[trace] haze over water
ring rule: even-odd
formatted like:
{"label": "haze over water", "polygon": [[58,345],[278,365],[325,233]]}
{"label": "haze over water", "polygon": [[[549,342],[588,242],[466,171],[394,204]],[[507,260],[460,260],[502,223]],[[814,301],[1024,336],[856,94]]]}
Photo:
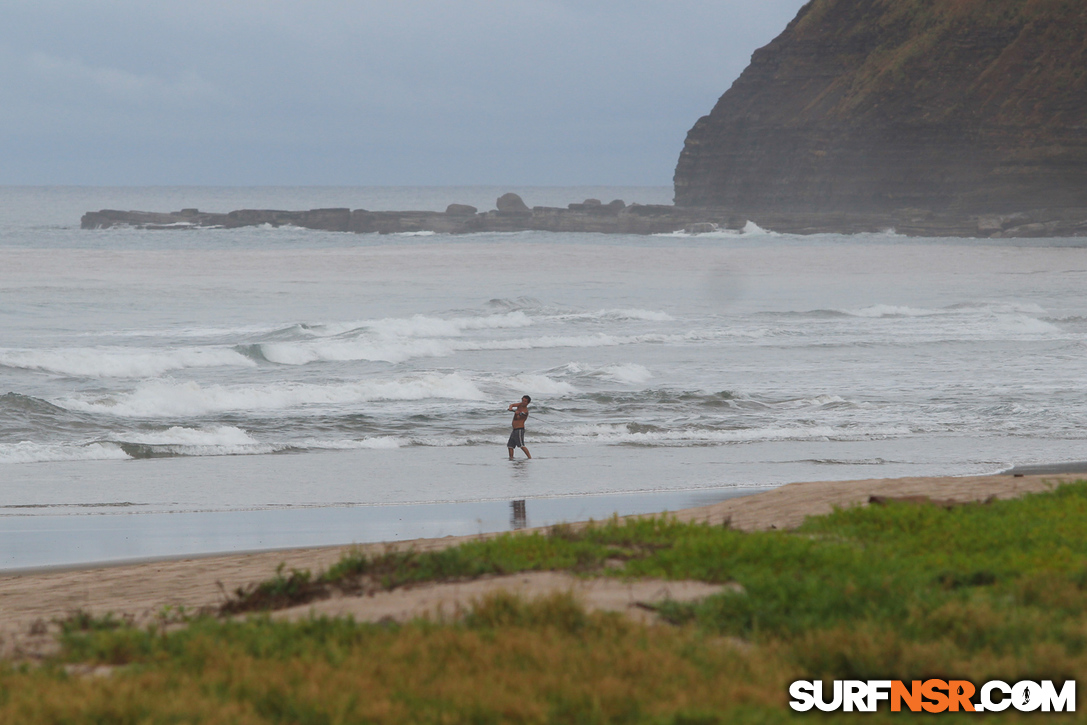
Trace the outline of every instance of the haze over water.
{"label": "haze over water", "polygon": [[[354,235],[285,228],[160,231],[78,229],[81,212],[111,207],[149,210],[263,208],[441,209],[453,201],[490,209],[502,188],[262,189],[29,189],[0,189],[0,520],[104,514],[284,510],[440,502],[506,501],[532,498],[697,490],[709,496],[792,481],[996,472],[1014,465],[1083,459],[1087,437],[1087,385],[1082,372],[1087,330],[1087,240],[916,240],[887,234],[801,237],[768,234],[751,225],[744,233],[645,237],[534,233],[456,236]],[[644,203],[669,203],[671,189],[550,189],[519,189],[528,205],[561,205],[590,196]],[[527,439],[533,462],[507,462],[508,404],[524,394],[534,398]]]}

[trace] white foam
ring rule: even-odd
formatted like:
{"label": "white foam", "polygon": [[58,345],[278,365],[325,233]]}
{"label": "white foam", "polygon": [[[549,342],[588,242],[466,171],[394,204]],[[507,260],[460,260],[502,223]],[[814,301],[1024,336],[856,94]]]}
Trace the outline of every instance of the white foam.
{"label": "white foam", "polygon": [[797,333],[779,328],[772,328],[760,327],[762,328],[740,329],[732,329],[721,331],[715,335],[710,336],[699,337],[694,334],[688,335],[688,339],[692,340],[707,339],[712,339],[717,336],[741,338],[745,338],[755,340],[782,335],[796,335]]}
{"label": "white foam", "polygon": [[147,381],[131,392],[105,395],[80,395],[53,401],[59,406],[74,410],[125,417],[150,418],[195,416],[228,411],[271,411],[312,406],[336,406],[378,401],[421,400],[433,398],[463,400],[483,400],[485,396],[473,382],[456,373],[446,374],[431,373],[392,380],[323,385],[296,383],[280,383],[271,385],[203,386],[195,382],[179,382],[168,380]]}
{"label": "white foam", "polygon": [[308,439],[299,442],[298,447],[313,449],[342,450],[395,450],[411,443],[409,439],[398,436],[377,436],[358,440],[344,439],[340,440]]}
{"label": "white foam", "polygon": [[479,445],[494,445],[505,440],[495,436],[478,437],[466,436],[430,435],[417,437],[391,436],[377,436],[359,440],[347,439],[334,440],[322,439],[307,439],[299,442],[296,446],[305,448],[332,450],[393,450],[413,446],[446,448]]}
{"label": "white foam", "polygon": [[780,403],[772,404],[771,407],[782,409],[794,409],[812,407],[819,407],[829,405],[850,403],[851,402],[839,396],[826,394],[804,399],[800,399],[785,401]]}
{"label": "white foam", "polygon": [[142,337],[175,339],[180,338],[211,338],[228,337],[235,338],[243,336],[272,332],[282,329],[285,325],[254,325],[239,327],[190,327],[171,329],[142,329],[112,330],[80,333],[79,337],[112,338],[138,338]]}
{"label": "white foam", "polygon": [[594,442],[612,445],[625,444],[657,446],[711,445],[782,441],[814,441],[825,440],[848,441],[880,439],[910,435],[910,429],[896,426],[861,428],[837,428],[830,426],[796,427],[776,426],[727,430],[688,429],[649,431],[631,431],[625,424],[579,424],[556,430],[556,439],[565,442]]}
{"label": "white foam", "polygon": [[288,365],[303,365],[320,361],[367,361],[397,363],[420,357],[442,357],[465,351],[525,350],[570,347],[575,348],[607,347],[647,343],[660,343],[704,339],[704,335],[697,333],[682,335],[651,334],[622,336],[599,333],[594,335],[571,336],[547,335],[538,337],[497,340],[405,339],[380,340],[362,339],[272,343],[265,343],[260,346],[263,356],[271,362]]}
{"label": "white foam", "polygon": [[624,363],[599,367],[577,362],[571,362],[559,368],[565,374],[586,377],[599,378],[611,380],[618,382],[635,384],[647,382],[654,375],[644,366],[634,363]]}
{"label": "white foam", "polygon": [[472,344],[454,346],[447,339],[459,337],[470,330],[512,329],[531,326],[534,321],[522,312],[515,311],[504,314],[446,319],[417,315],[412,317],[338,323],[301,328],[304,332],[321,339],[308,341],[271,342],[260,345],[263,356],[271,362],[289,365],[303,365],[320,361],[350,361],[361,360],[396,363],[419,357],[440,357],[450,355],[460,349],[473,349]]}
{"label": "white foam", "polygon": [[242,367],[254,367],[256,362],[229,348],[188,348],[163,350],[111,347],[107,348],[74,348],[34,351],[30,350],[0,349],[0,365],[11,367],[83,377],[156,377],[173,370],[227,366]]}
{"label": "white foam", "polygon": [[545,375],[533,374],[521,374],[500,380],[501,383],[511,389],[524,392],[531,395],[569,395],[577,392],[576,388],[571,384],[561,381],[557,381]]}
{"label": "white foam", "polygon": [[634,363],[624,363],[599,367],[577,362],[570,362],[558,369],[565,374],[582,377],[599,378],[625,383],[634,384],[644,383],[654,376],[645,366]]}
{"label": "white foam", "polygon": [[912,307],[881,304],[855,310],[839,310],[845,314],[857,317],[873,318],[896,317],[923,317],[949,314],[949,310],[917,308]]}
{"label": "white foam", "polygon": [[70,444],[44,444],[28,441],[14,444],[0,444],[0,464],[11,464],[62,461],[122,460],[131,458],[118,446],[110,443]]}
{"label": "white foam", "polygon": [[435,448],[446,448],[484,445],[494,446],[505,441],[505,436],[487,435],[465,436],[439,435],[427,435],[418,437],[390,436],[380,436],[358,440],[330,440],[308,439],[298,444],[301,446],[334,450],[357,450],[361,449],[380,450],[391,450],[414,446]]}
{"label": "white foam", "polygon": [[952,305],[946,308],[949,312],[979,312],[1001,314],[1023,314],[1035,316],[1043,316],[1047,314],[1047,310],[1036,303],[1031,303],[1000,301],[982,301],[980,302],[968,302]]}
{"label": "white foam", "polygon": [[740,236],[744,233],[742,229],[731,229],[727,227],[719,227],[714,230],[706,232],[689,232],[684,229],[677,230],[672,232],[652,234],[652,236],[659,237],[688,238],[710,239],[719,238],[735,238]]}
{"label": "white foam", "polygon": [[689,338],[685,335],[648,334],[622,336],[599,333],[594,335],[578,336],[546,336],[506,340],[486,341],[459,346],[458,349],[471,350],[509,350],[568,347],[577,348],[607,347],[649,343],[681,342]]}
{"label": "white foam", "polygon": [[1033,335],[1056,333],[1062,332],[1061,328],[1054,324],[1025,315],[998,315],[994,326],[1002,333]]}
{"label": "white foam", "polygon": [[389,318],[373,321],[364,325],[382,335],[392,337],[432,337],[443,336],[452,337],[461,335],[466,330],[506,329],[527,327],[533,324],[532,319],[521,310],[502,314],[445,319],[418,315],[408,318]]}
{"label": "white foam", "polygon": [[584,423],[565,425],[558,429],[568,436],[581,437],[595,437],[600,438],[625,436],[630,434],[629,424],[593,424]]}
{"label": "white foam", "polygon": [[943,308],[936,309],[884,304],[878,304],[854,310],[846,309],[836,311],[851,316],[869,318],[902,317],[910,318],[955,315],[987,318],[1009,316],[1013,317],[1030,316],[1045,316],[1046,310],[1036,304],[972,302],[958,304]]}
{"label": "white foam", "polygon": [[673,317],[665,312],[631,308],[622,309],[604,309],[592,312],[555,314],[548,316],[550,319],[565,320],[581,319],[619,321],[626,320],[639,320],[665,322],[674,321]]}
{"label": "white foam", "polygon": [[661,311],[657,311],[630,308],[626,309],[604,310],[600,313],[605,319],[625,319],[667,322],[674,321],[673,316]]}
{"label": "white foam", "polygon": [[652,235],[655,236],[678,237],[697,237],[701,239],[726,239],[744,236],[759,236],[780,237],[785,235],[761,227],[751,220],[747,220],[744,226],[739,229],[732,229],[725,227],[720,227],[715,230],[707,232],[689,232],[682,230],[669,233]]}
{"label": "white foam", "polygon": [[520,310],[506,313],[466,317],[440,318],[420,314],[405,318],[383,318],[301,325],[297,327],[298,332],[315,337],[339,336],[348,333],[365,334],[369,333],[387,337],[455,337],[467,330],[501,329],[527,327],[534,324],[533,319]]}
{"label": "white foam", "polygon": [[742,230],[743,235],[778,236],[782,235],[779,233],[761,228],[759,225],[752,221],[748,220]]}
{"label": "white foam", "polygon": [[193,456],[197,457],[212,456],[257,455],[274,453],[285,447],[255,443],[243,445],[172,445],[157,447],[160,451],[164,450],[180,456]]}
{"label": "white foam", "polygon": [[616,365],[608,366],[602,369],[603,376],[621,383],[634,384],[640,384],[646,382],[652,378],[653,374],[645,367],[641,365],[633,363],[627,363]]}
{"label": "white foam", "polygon": [[242,429],[232,426],[214,426],[203,429],[174,426],[165,431],[124,435],[127,442],[156,446],[222,446],[235,447],[256,446],[260,444]]}
{"label": "white foam", "polygon": [[326,340],[311,342],[301,342],[267,343],[260,345],[262,355],[270,362],[286,365],[302,365],[322,361],[365,361],[397,363],[420,357],[442,357],[455,353],[456,347],[442,340],[431,339],[409,340],[389,342],[362,340]]}
{"label": "white foam", "polygon": [[478,445],[494,445],[505,440],[505,435],[501,436],[464,437],[456,436],[429,436],[412,440],[412,444],[427,447],[456,447]]}

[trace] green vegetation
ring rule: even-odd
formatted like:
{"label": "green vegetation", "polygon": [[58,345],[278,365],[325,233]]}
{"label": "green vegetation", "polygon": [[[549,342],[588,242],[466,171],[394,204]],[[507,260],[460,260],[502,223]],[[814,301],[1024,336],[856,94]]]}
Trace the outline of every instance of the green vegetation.
{"label": "green vegetation", "polygon": [[[1087,675],[1087,481],[1042,495],[953,508],[901,503],[844,510],[809,520],[797,531],[748,533],[661,518],[627,522],[615,520],[582,528],[558,527],[545,534],[506,535],[435,552],[390,552],[369,558],[357,551],[323,573],[285,572],[233,598],[227,611],[275,607],[342,591],[376,591],[418,582],[533,570],[566,569],[588,576],[655,577],[737,583],[743,587],[694,604],[667,603],[658,612],[674,626],[640,626],[615,615],[586,613],[566,595],[529,603],[504,595],[487,598],[458,621],[369,624],[321,618],[288,625],[261,615],[245,619],[193,618],[178,628],[178,613],[163,615],[163,625],[140,630],[113,618],[72,617],[63,629],[61,656],[40,668],[0,668],[0,722],[465,723],[773,723],[800,719],[786,708],[788,683],[796,678],[1065,680]],[[823,719],[912,722],[914,715],[884,712],[874,715],[845,714]],[[108,678],[72,675],[72,666],[114,666]],[[1003,722],[1032,718],[1007,712],[985,716]],[[1060,723],[1072,715],[1037,715]]]}
{"label": "green vegetation", "polygon": [[[909,100],[895,109],[915,121],[936,122],[978,114],[991,114],[1000,124],[1049,122],[1058,125],[1075,124],[1075,101],[1087,89],[1080,74],[1087,50],[1082,41],[1086,18],[1082,3],[1070,0],[873,0],[864,4],[842,0],[813,0],[800,14],[787,33],[794,43],[823,45],[831,35],[844,72],[826,96],[837,99],[834,115],[852,119],[857,114],[885,112],[886,103]],[[802,53],[792,60],[802,69],[812,60]],[[1031,68],[1030,74],[1020,71],[1025,65]]]}

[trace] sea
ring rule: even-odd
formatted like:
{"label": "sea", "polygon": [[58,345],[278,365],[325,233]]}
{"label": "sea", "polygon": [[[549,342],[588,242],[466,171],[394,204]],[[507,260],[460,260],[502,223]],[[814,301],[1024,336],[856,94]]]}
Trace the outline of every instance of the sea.
{"label": "sea", "polygon": [[[179,188],[0,187],[0,568],[9,569],[473,533],[698,505],[798,481],[996,473],[1015,466],[1087,459],[1087,239],[912,239],[895,233],[796,236],[767,232],[751,221],[742,231],[644,236],[559,233],[357,235],[292,228],[81,230],[80,215],[104,208],[154,211],[323,208],[443,210],[451,202],[491,209],[502,192],[517,191],[529,205],[559,206],[585,199],[670,204],[670,187]],[[533,457],[508,460],[509,403],[532,396],[526,443]]]}

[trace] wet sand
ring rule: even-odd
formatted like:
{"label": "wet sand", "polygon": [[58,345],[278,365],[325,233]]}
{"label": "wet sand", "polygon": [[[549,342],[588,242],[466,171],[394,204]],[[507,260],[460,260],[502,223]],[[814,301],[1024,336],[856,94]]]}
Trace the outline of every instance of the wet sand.
{"label": "wet sand", "polygon": [[[220,604],[229,590],[268,578],[281,562],[288,568],[319,570],[337,561],[350,546],[341,546],[201,557],[100,567],[0,575],[0,657],[38,656],[50,649],[52,621],[78,609],[100,614],[111,612],[143,623],[154,620],[167,607],[183,607],[190,612]],[[829,513],[836,506],[866,505],[870,496],[927,496],[936,500],[963,502],[1014,498],[1027,493],[1047,491],[1062,483],[1084,478],[1080,473],[912,478],[794,483],[757,494],[674,512],[678,520],[728,524],[742,531],[793,528],[807,516]],[[562,575],[519,575],[467,583],[422,586],[347,603],[337,600],[317,610],[330,614],[350,614],[357,619],[403,618],[433,611],[451,611],[500,586],[532,595],[571,588],[591,606],[620,610],[660,596],[687,597],[690,591],[704,597],[703,588],[685,583],[650,583],[637,591],[621,581],[614,588],[598,587],[599,597],[594,598],[591,586],[578,585]],[[363,550],[380,551],[385,548],[435,550],[491,534],[363,545]],[[313,606],[309,605],[279,616],[304,616]]]}

